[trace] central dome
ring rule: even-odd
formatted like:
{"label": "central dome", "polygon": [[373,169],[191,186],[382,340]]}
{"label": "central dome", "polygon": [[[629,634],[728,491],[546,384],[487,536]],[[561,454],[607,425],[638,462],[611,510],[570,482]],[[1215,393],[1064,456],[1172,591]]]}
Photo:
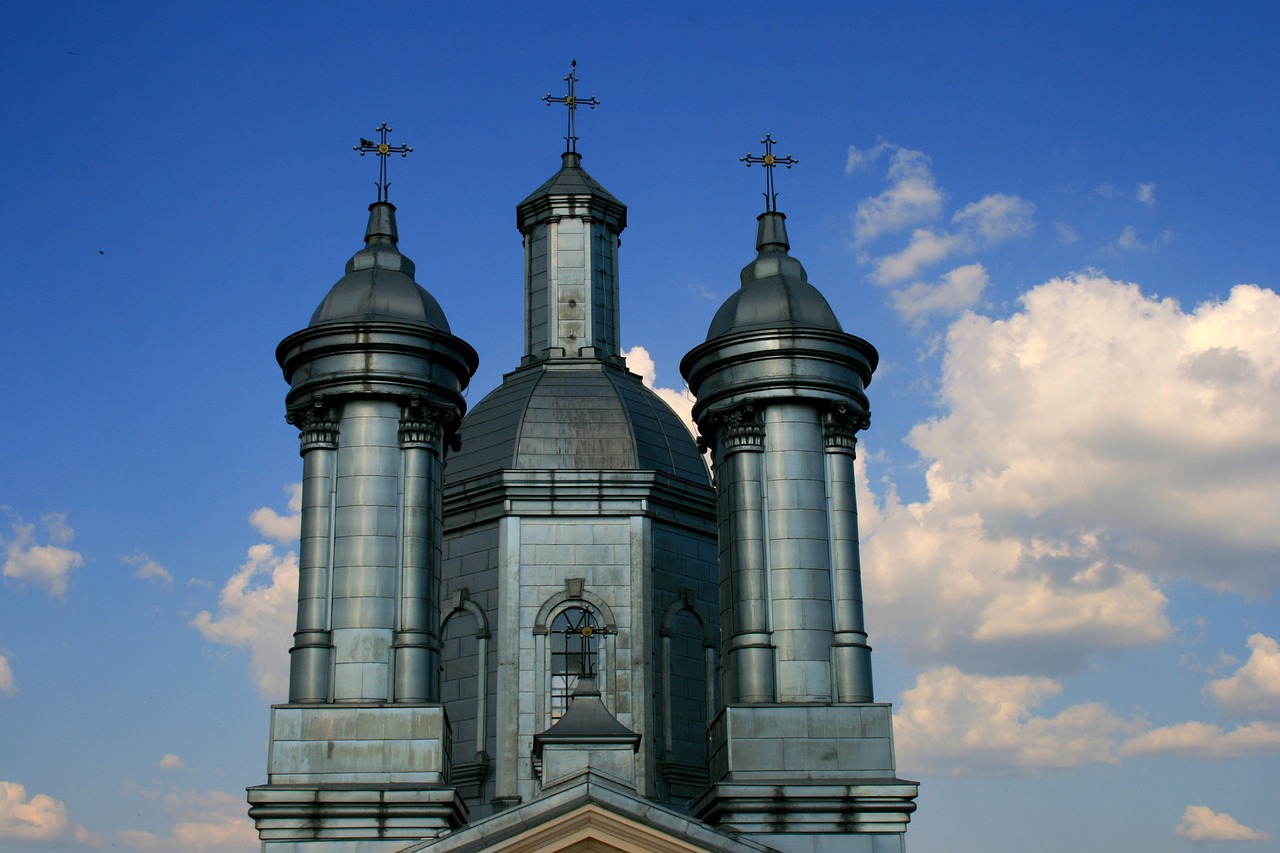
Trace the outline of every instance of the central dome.
{"label": "central dome", "polygon": [[508,374],[502,385],[483,399],[464,420],[460,429],[462,449],[449,455],[445,481],[451,484],[505,469],[570,470],[654,470],[706,485],[710,477],[690,432],[671,409],[634,374],[603,361],[566,360],[542,363]]}

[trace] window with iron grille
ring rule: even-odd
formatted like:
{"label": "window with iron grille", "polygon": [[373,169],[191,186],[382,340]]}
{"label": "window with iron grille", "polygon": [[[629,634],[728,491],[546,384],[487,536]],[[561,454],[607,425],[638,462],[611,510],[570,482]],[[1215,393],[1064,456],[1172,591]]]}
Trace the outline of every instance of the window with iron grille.
{"label": "window with iron grille", "polygon": [[599,627],[593,614],[584,607],[574,606],[562,611],[554,620],[550,629],[551,657],[551,723],[558,721],[568,708],[570,699],[581,676],[597,677],[599,657]]}

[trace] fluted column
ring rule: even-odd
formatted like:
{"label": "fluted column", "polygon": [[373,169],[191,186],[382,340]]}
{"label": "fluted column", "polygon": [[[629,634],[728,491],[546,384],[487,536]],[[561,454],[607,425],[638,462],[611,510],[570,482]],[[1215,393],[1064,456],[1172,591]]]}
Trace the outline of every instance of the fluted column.
{"label": "fluted column", "polygon": [[331,548],[335,452],[337,447],[339,417],[336,412],[321,404],[305,413],[292,413],[290,420],[300,427],[300,453],[303,459],[303,480],[299,558],[299,584],[297,617],[294,645],[290,650],[290,703],[322,703],[329,700],[332,643],[330,616]]}
{"label": "fluted column", "polygon": [[866,414],[844,405],[836,405],[826,413],[824,419],[824,435],[830,512],[834,631],[832,661],[838,701],[852,703],[873,702],[871,659],[863,613],[855,488],[855,470],[856,432],[869,424]]}
{"label": "fluted column", "polygon": [[439,696],[439,654],[441,645],[434,624],[438,599],[441,498],[440,481],[442,429],[442,412],[416,404],[404,407],[399,433],[402,451],[403,487],[401,567],[397,622],[393,640],[395,678],[394,683],[394,701],[408,703],[435,702]]}
{"label": "fluted column", "polygon": [[774,649],[770,637],[768,571],[765,536],[762,465],[764,429],[755,410],[749,404],[719,417],[717,440],[717,468],[721,561],[721,622],[724,639],[723,654],[726,678],[724,696],[727,703],[773,702],[776,698]]}

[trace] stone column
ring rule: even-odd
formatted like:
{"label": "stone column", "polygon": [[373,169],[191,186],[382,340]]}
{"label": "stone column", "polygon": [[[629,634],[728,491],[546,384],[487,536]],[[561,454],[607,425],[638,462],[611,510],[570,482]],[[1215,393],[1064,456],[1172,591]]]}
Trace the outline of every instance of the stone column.
{"label": "stone column", "polygon": [[768,570],[765,537],[762,470],[764,429],[755,410],[749,404],[720,417],[717,439],[717,468],[721,562],[721,617],[725,674],[724,698],[728,704],[776,701],[774,649],[770,634]]}
{"label": "stone column", "polygon": [[873,701],[871,660],[863,613],[854,472],[856,432],[869,424],[866,415],[848,406],[835,405],[824,415],[824,437],[830,514],[834,631],[832,661],[836,686],[836,701],[844,703],[867,703]]}
{"label": "stone column", "polygon": [[402,553],[396,629],[393,638],[394,668],[394,701],[408,703],[435,702],[439,696],[439,655],[441,645],[433,623],[436,616],[439,580],[438,563],[440,541],[438,528],[441,511],[440,470],[441,466],[442,412],[416,405],[404,407],[399,433],[403,457]]}
{"label": "stone column", "polygon": [[319,404],[309,411],[290,413],[290,422],[300,426],[300,453],[303,459],[303,483],[299,556],[299,585],[297,617],[294,645],[291,650],[289,703],[323,703],[329,700],[332,641],[330,626],[330,593],[334,466],[338,435],[338,412]]}

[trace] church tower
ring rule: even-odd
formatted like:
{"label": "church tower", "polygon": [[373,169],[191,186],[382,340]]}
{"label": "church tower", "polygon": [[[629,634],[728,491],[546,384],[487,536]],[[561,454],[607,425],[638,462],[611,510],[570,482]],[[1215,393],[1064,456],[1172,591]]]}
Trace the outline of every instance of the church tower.
{"label": "church tower", "polygon": [[706,729],[714,704],[714,646],[717,638],[715,512],[709,474],[691,434],[677,416],[626,367],[619,348],[619,247],[628,209],[583,169],[572,122],[575,108],[595,101],[575,98],[571,71],[568,97],[544,99],[569,106],[570,127],[559,169],[515,208],[524,250],[524,353],[519,366],[465,418],[461,428],[462,450],[450,456],[445,476],[442,632],[443,644],[442,696],[455,727],[453,776],[475,818],[533,801],[549,783],[544,756],[561,754],[563,719],[581,685],[622,730],[637,733],[631,786],[643,797],[681,807],[706,785]]}
{"label": "church tower", "polygon": [[697,400],[693,413],[704,443],[713,450],[718,506],[721,687],[722,703],[709,731],[711,787],[692,805],[695,816],[719,829],[739,833],[788,853],[839,851],[899,853],[918,786],[895,777],[891,706],[873,702],[870,651],[863,617],[854,480],[855,433],[869,424],[868,386],[879,356],[867,341],[845,332],[823,296],[809,283],[802,264],[790,255],[784,214],[776,211],[771,168],[795,162],[772,154],[773,139],[765,137],[766,155],[742,159],[764,165],[768,177],[767,210],[757,218],[756,258],[741,271],[741,286],[714,315],[706,341],[685,356],[680,368]]}
{"label": "church tower", "polygon": [[388,146],[383,124],[381,145],[366,144],[383,159],[378,201],[371,205],[364,248],[354,255],[305,328],[281,341],[276,354],[290,387],[286,397],[287,420],[300,429],[303,481],[297,626],[290,655],[289,703],[273,707],[267,785],[249,789],[250,809],[266,851],[296,853],[323,841],[371,853],[401,849],[414,840],[437,837],[467,822],[467,808],[449,781],[450,727],[439,694],[438,596],[441,550],[442,461],[466,408],[462,393],[479,363],[473,348],[452,333],[438,302],[414,280],[415,264],[399,252],[395,208],[386,199],[385,156],[408,149]]}

